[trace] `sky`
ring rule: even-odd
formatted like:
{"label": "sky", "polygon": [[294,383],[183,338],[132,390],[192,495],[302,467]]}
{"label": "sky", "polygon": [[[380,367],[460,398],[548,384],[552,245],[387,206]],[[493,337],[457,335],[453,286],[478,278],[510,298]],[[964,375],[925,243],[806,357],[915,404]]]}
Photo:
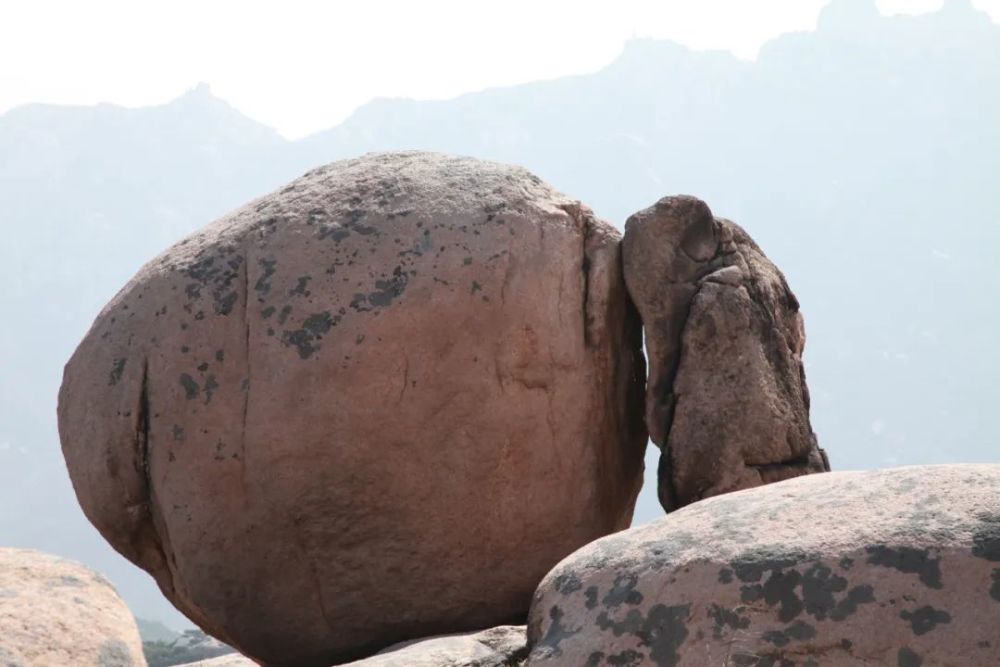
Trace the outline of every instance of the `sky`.
{"label": "sky", "polygon": [[[813,29],[825,0],[702,0],[507,0],[503,3],[462,0],[273,1],[235,0],[4,0],[0,14],[0,113],[24,103],[94,104],[106,102],[127,106],[162,104],[203,82],[242,112],[293,139],[330,127],[345,119],[354,109],[375,97],[446,98],[481,89],[595,71],[613,60],[629,38],[667,38],[696,49],[725,49],[752,60],[763,43],[781,33]],[[944,0],[878,0],[882,13],[917,13],[938,9]],[[973,0],[973,4],[1000,22],[1000,0]]]}

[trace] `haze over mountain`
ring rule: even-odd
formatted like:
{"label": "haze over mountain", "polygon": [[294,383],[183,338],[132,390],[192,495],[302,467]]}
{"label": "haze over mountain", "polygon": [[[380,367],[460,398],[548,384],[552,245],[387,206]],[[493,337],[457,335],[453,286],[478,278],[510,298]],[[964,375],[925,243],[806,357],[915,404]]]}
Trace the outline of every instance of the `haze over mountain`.
{"label": "haze over mountain", "polygon": [[[0,533],[4,544],[39,548],[83,561],[109,575],[138,615],[179,622],[148,578],[110,550],[79,511],[63,465],[55,425],[55,402],[63,365],[101,307],[143,263],[186,233],[318,164],[374,150],[433,149],[524,165],[620,227],[628,215],[668,193],[694,193],[748,230],[783,271],[802,303],[808,334],[806,357],[815,428],[836,469],[997,459],[997,429],[989,415],[999,399],[1000,355],[993,349],[1000,323],[1000,192],[1000,27],[965,1],[952,1],[934,15],[884,17],[866,0],[837,0],[822,13],[816,32],[786,35],[768,44],[753,63],[722,52],[694,52],[665,41],[634,41],[606,68],[594,74],[480,92],[441,102],[373,100],[336,128],[293,142],[238,113],[203,85],[165,106],[146,108],[24,106],[0,116],[0,204],[6,236],[0,254],[6,277],[0,303],[9,323],[0,332]],[[658,516],[654,482],[643,490],[636,521]]]}

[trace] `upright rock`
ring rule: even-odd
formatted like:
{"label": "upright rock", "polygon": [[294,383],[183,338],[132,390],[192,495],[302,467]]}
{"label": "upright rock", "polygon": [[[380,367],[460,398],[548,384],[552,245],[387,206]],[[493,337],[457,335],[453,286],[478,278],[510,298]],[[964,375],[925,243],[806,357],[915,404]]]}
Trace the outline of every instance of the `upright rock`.
{"label": "upright rock", "polygon": [[810,426],[808,393],[801,359],[805,337],[799,305],[781,273],[742,229],[728,220],[714,218],[708,206],[693,196],[666,197],[627,219],[623,244],[624,273],[630,295],[641,315],[649,361],[649,380],[646,396],[646,422],[652,439],[661,449],[658,492],[661,504],[668,512],[698,499],[830,468]]}
{"label": "upright rock", "polygon": [[641,479],[646,432],[635,406],[641,405],[644,374],[639,323],[624,290],[618,232],[523,169],[437,154],[377,154],[324,166],[217,221],[152,260],[104,309],[66,367],[59,408],[60,435],[70,475],[85,514],[117,550],[152,574],[168,598],[207,632],[267,665],[322,666],[367,655],[398,641],[524,620],[534,586],[560,558],[595,538],[628,526]]}
{"label": "upright rock", "polygon": [[105,577],[79,564],[37,551],[0,547],[0,666],[13,667],[146,667],[140,636],[133,615]]}
{"label": "upright rock", "polygon": [[534,667],[641,665],[664,667],[744,666],[749,667],[855,667],[860,666],[939,667],[992,666],[1000,663],[1000,465],[955,465],[905,468],[875,472],[811,475],[701,501],[649,524],[596,541],[563,560],[538,587],[529,621],[529,666]]}

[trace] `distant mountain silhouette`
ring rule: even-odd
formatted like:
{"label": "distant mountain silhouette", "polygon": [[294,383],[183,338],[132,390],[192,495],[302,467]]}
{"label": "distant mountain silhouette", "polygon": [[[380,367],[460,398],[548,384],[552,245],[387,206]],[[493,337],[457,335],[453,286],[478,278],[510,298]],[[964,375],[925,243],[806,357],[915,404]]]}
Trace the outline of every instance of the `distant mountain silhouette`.
{"label": "distant mountain silhouette", "polygon": [[[25,106],[0,116],[0,213],[5,224],[0,259],[6,277],[0,303],[8,323],[0,332],[0,540],[75,557],[109,574],[138,614],[175,621],[146,578],[112,554],[81,516],[59,454],[53,411],[63,364],[105,301],[147,260],[182,235],[319,164],[373,150],[427,148],[522,164],[620,226],[628,214],[669,193],[694,193],[748,229],[787,276],[803,305],[808,334],[807,359],[815,428],[836,469],[957,461],[997,461],[1000,450],[992,413],[1000,399],[1000,356],[996,348],[1000,316],[1000,28],[965,1],[952,1],[934,15],[882,17],[867,0],[837,0],[822,13],[816,32],[786,35],[766,45],[755,63],[654,40],[631,41],[617,60],[598,73],[469,94],[447,101],[374,100],[337,127],[292,143],[243,116],[201,86],[170,104],[151,108]],[[648,486],[636,516],[641,522],[659,514]]]}

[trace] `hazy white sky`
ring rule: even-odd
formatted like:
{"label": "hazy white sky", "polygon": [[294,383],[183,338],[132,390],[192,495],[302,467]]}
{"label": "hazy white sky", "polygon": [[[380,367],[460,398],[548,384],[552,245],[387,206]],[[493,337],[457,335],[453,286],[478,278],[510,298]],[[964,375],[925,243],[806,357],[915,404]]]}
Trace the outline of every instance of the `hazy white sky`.
{"label": "hazy white sky", "polygon": [[[724,48],[752,59],[763,42],[783,32],[812,29],[825,0],[549,0],[507,0],[503,2],[472,0],[271,0],[1,0],[0,5],[0,112],[27,102],[87,104],[106,102],[135,106],[164,103],[203,81],[238,109],[293,138],[332,126],[373,97],[443,98],[488,87],[593,71],[613,60],[629,37],[668,38],[697,49]],[[939,8],[944,0],[878,0],[883,13],[930,11]],[[973,4],[1000,21],[1000,0],[973,0]]]}

